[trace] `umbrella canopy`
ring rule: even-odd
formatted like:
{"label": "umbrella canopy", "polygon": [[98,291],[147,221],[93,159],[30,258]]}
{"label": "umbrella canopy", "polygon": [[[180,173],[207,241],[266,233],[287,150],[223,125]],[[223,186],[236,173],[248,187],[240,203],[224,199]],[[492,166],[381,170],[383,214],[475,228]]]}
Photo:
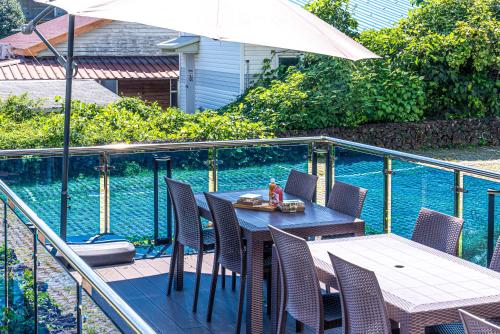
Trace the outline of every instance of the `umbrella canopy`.
{"label": "umbrella canopy", "polygon": [[77,0],[57,0],[53,1],[43,0],[35,0],[44,3],[64,9],[68,14],[139,23],[204,36],[223,41],[229,41],[274,47],[315,53],[355,60],[370,58],[378,58],[378,56],[341,32],[301,7],[286,0]]}

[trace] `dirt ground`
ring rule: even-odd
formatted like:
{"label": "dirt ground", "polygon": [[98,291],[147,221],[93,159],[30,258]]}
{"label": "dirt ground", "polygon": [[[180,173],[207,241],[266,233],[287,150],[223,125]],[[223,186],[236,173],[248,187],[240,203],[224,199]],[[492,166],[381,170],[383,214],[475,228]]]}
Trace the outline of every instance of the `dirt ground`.
{"label": "dirt ground", "polygon": [[459,148],[451,149],[437,149],[411,152],[413,153],[447,161],[454,162],[477,168],[500,172],[500,146],[492,146],[488,147]]}

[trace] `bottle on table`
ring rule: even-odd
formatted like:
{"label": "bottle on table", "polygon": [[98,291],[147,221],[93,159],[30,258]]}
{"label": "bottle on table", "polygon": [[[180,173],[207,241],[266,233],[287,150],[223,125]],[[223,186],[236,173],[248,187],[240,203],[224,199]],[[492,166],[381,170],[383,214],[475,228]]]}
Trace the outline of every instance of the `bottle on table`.
{"label": "bottle on table", "polygon": [[275,179],[273,178],[270,179],[269,188],[269,203],[272,204],[274,194],[274,190],[276,186]]}

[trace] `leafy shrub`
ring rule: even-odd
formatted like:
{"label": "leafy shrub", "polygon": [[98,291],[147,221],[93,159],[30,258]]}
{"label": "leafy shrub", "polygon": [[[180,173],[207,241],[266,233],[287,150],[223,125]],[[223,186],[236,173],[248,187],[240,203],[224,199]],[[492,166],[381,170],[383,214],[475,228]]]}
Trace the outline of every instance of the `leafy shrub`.
{"label": "leafy shrub", "polygon": [[[116,143],[145,142],[189,139],[189,140],[258,138],[273,135],[262,123],[250,121],[239,114],[226,114],[222,115],[210,110],[193,114],[187,114],[176,108],[163,109],[156,103],[148,104],[136,98],[123,98],[112,104],[104,106],[73,101],[72,105],[71,134],[71,144],[75,146],[83,146]],[[64,115],[62,111],[44,112],[38,109],[37,101],[30,100],[26,95],[21,97],[9,97],[6,101],[0,102],[0,149],[47,147],[60,147],[63,142],[63,133]]]}
{"label": "leafy shrub", "polygon": [[419,7],[411,11],[408,18],[402,20],[392,28],[383,29],[379,31],[366,31],[361,34],[359,39],[362,44],[385,58],[394,66],[423,77],[426,98],[425,117],[432,118],[480,117],[500,114],[500,105],[498,101],[498,91],[500,84],[497,73],[500,66],[500,49],[497,44],[500,39],[499,8],[497,0],[427,0]]}
{"label": "leafy shrub", "polygon": [[13,33],[13,29],[14,30],[18,28],[23,24],[25,20],[24,15],[21,8],[20,2],[16,0],[0,0],[0,39]]}

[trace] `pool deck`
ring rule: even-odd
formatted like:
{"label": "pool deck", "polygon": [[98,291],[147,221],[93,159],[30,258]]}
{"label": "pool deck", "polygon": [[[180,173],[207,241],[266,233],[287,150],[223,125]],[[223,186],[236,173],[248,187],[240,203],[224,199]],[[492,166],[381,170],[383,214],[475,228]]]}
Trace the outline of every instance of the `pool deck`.
{"label": "pool deck", "polygon": [[[234,333],[235,331],[238,290],[232,292],[231,287],[231,276],[226,277],[226,290],[221,288],[219,279],[211,324],[206,322],[206,315],[213,258],[213,254],[206,254],[204,257],[197,314],[193,314],[191,310],[193,298],[196,256],[185,256],[184,290],[180,292],[173,290],[170,297],[166,296],[167,281],[170,258],[166,257],[153,259],[136,260],[133,264],[96,268],[95,271],[146,321],[159,333]],[[295,323],[289,316],[286,333],[295,333]],[[269,325],[270,320],[268,316],[264,315],[265,326]],[[340,333],[340,329],[334,329],[328,333]],[[245,333],[244,315],[242,326],[242,333]],[[130,332],[121,326],[118,321],[117,325],[125,332]],[[306,329],[305,333],[311,332]]]}

